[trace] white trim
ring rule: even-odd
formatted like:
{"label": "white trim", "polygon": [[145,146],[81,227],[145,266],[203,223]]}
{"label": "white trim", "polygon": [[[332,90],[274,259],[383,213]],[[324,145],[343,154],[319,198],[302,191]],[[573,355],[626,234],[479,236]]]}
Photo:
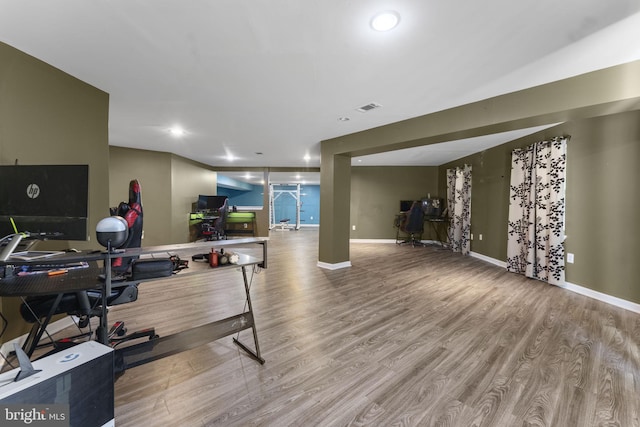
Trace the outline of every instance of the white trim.
{"label": "white trim", "polygon": [[640,304],[636,303],[613,296],[603,293],[578,285],[565,281],[565,284],[559,287],[591,298],[592,298],[623,309],[640,314]]}
{"label": "white trim", "polygon": [[[350,243],[380,243],[385,244],[392,243],[394,244],[405,243],[404,241],[400,242],[393,239],[349,239]],[[420,242],[424,244],[431,245],[442,246],[442,242],[434,240],[421,240]],[[408,243],[410,242],[405,242]]]}
{"label": "white trim", "polygon": [[489,263],[505,268],[507,267],[507,263],[478,253],[471,251],[470,256],[474,257]]}
{"label": "white trim", "polygon": [[350,243],[395,243],[395,239],[349,239]]}
{"label": "white trim", "polygon": [[332,264],[319,261],[318,261],[317,265],[318,267],[330,270],[335,270],[350,267],[352,266],[350,261],[341,262],[341,263]]}
{"label": "white trim", "polygon": [[[613,296],[565,281],[565,285],[560,285],[559,287],[568,291],[583,295],[602,302],[630,311],[640,314],[640,304],[636,303]],[[501,267],[506,268],[506,262],[491,258],[484,255],[473,252],[469,254],[474,257]]]}
{"label": "white trim", "polygon": [[[47,328],[48,335],[53,335],[67,328],[76,324],[71,316],[67,316],[59,320],[51,323],[50,323]],[[4,355],[8,355],[9,353],[14,351],[14,343],[16,343],[21,347],[27,339],[28,333],[3,343],[0,347],[0,352]],[[1,370],[6,362],[3,358],[0,362],[0,368]]]}

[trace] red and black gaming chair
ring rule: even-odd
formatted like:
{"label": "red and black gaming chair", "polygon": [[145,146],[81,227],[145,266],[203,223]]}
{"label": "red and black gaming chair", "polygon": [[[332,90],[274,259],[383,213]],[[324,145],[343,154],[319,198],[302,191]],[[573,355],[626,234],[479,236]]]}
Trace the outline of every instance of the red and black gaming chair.
{"label": "red and black gaming chair", "polygon": [[[102,294],[98,291],[83,291],[64,294],[57,307],[50,313],[57,296],[46,296],[30,297],[21,305],[20,310],[22,316],[27,322],[34,323],[23,348],[27,355],[31,356],[47,326],[46,319],[52,314],[60,314],[65,313],[79,317],[78,328],[84,328],[90,325],[90,317],[96,317],[101,315]],[[118,207],[110,209],[112,215],[118,215],[124,218],[128,225],[128,239],[116,249],[141,247],[143,224],[143,215],[140,184],[137,180],[131,180],[129,187],[129,201],[120,203]],[[131,270],[131,266],[135,257],[115,258],[112,262],[112,276],[115,280],[112,284],[111,294],[107,298],[107,306],[113,306],[137,301],[139,281],[123,281]],[[123,322],[115,322],[108,334],[110,343],[114,345],[134,338],[147,337],[151,339],[157,336],[153,327],[126,335],[126,329]],[[59,342],[50,342],[55,347],[59,346]]]}
{"label": "red and black gaming chair", "polygon": [[[122,202],[115,208],[110,209],[111,216],[116,215],[124,218],[128,226],[128,236],[125,242],[116,249],[133,248],[137,248],[141,247],[143,230],[143,212],[141,196],[141,188],[138,180],[131,180],[129,186],[129,197],[128,202]],[[137,258],[132,257],[126,258],[117,258],[112,261],[112,271],[118,276],[131,271],[131,263]]]}

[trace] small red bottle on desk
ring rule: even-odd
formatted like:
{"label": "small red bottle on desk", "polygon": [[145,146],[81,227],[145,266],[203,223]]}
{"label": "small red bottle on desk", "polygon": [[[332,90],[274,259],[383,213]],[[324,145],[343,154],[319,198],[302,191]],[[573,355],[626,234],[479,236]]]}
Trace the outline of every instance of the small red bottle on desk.
{"label": "small red bottle on desk", "polygon": [[217,267],[218,265],[218,252],[216,252],[212,247],[211,252],[209,255],[209,262],[211,267]]}

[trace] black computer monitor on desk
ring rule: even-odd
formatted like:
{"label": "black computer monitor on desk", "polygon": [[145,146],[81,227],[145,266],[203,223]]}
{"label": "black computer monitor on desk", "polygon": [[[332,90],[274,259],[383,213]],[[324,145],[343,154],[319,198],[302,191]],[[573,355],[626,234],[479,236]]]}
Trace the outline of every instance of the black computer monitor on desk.
{"label": "black computer monitor on desk", "polygon": [[427,198],[422,198],[422,206],[425,218],[430,219],[439,218],[442,216],[444,208],[444,201],[439,198]]}
{"label": "black computer monitor on desk", "polygon": [[87,240],[88,197],[88,165],[44,165],[8,166],[0,166],[0,238],[19,232],[28,232],[32,238],[67,240]]}
{"label": "black computer monitor on desk", "polygon": [[217,211],[224,206],[227,196],[219,196],[199,195],[197,205],[197,210],[207,212],[213,212]]}
{"label": "black computer monitor on desk", "polygon": [[408,212],[411,208],[411,207],[414,202],[414,200],[401,200],[400,203],[400,212]]}

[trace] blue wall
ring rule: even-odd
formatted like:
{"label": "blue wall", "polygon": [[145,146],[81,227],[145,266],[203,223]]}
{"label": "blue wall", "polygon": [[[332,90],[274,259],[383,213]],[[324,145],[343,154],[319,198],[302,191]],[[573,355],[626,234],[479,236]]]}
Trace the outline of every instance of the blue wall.
{"label": "blue wall", "polygon": [[[302,225],[312,224],[319,225],[320,199],[320,190],[319,185],[301,185],[301,212],[300,217]],[[263,186],[251,185],[252,189],[250,191],[238,190],[221,187],[217,187],[217,195],[220,195],[229,197],[229,206],[239,206],[241,211],[243,206],[262,206],[263,202]],[[290,219],[290,225],[295,224],[296,212],[296,205],[295,200],[291,195],[285,194],[281,194],[275,201],[274,206],[275,220],[277,224],[282,219]],[[279,186],[275,185],[273,189],[290,190],[295,191],[295,186]]]}
{"label": "blue wall", "polygon": [[320,185],[303,185],[301,188],[301,198],[302,202],[301,211],[301,224],[314,224],[319,225],[320,207]]}
{"label": "blue wall", "polygon": [[228,206],[263,206],[263,187],[260,185],[250,185],[251,189],[250,191],[244,190],[238,190],[217,186],[217,195],[225,196],[229,197]]}

